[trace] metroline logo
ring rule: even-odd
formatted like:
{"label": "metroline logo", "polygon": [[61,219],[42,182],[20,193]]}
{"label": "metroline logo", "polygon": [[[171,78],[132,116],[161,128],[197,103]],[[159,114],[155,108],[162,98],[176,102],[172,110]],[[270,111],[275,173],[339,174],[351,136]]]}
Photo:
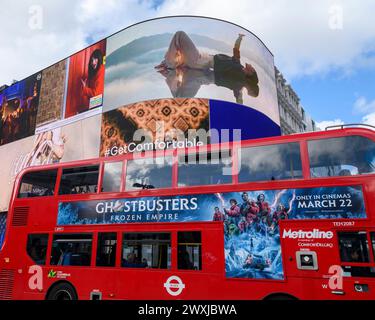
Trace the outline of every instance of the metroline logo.
{"label": "metroline logo", "polygon": [[283,234],[283,238],[298,239],[332,239],[333,237],[333,232],[331,231],[321,231],[318,229],[314,229],[311,231],[302,231],[304,230],[293,231],[291,229],[287,230],[284,230]]}

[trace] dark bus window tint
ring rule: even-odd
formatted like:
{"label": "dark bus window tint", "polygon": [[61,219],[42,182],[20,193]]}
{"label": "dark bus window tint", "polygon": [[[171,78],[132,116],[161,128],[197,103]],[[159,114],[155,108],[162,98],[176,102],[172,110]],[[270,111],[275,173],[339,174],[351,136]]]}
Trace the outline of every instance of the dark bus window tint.
{"label": "dark bus window tint", "polygon": [[51,265],[68,266],[90,266],[91,262],[92,240],[92,234],[64,234],[62,235],[55,235],[53,239],[52,251],[51,256]]}
{"label": "dark bus window tint", "polygon": [[127,162],[126,177],[126,190],[152,189],[159,188],[164,188],[171,187],[172,183],[172,157],[167,157],[163,158],[152,158],[131,160]]}
{"label": "dark bus window tint", "polygon": [[133,268],[146,268],[169,269],[171,265],[171,237],[169,233],[129,233],[123,235],[122,262],[122,267]]}
{"label": "dark bus window tint", "polygon": [[123,163],[121,162],[113,162],[109,163],[105,163],[104,168],[102,187],[101,191],[104,192],[113,192],[120,191],[121,185],[122,167]]}
{"label": "dark bus window tint", "polygon": [[98,179],[99,173],[99,165],[91,166],[69,168],[63,170],[59,190],[59,195],[70,194],[76,194],[95,193],[97,190]]}
{"label": "dark bus window tint", "polygon": [[375,232],[372,232],[371,235],[372,249],[373,247],[374,261],[375,259]]}
{"label": "dark bus window tint", "polygon": [[201,232],[178,232],[178,269],[183,270],[202,270],[202,263]]}
{"label": "dark bus window tint", "polygon": [[5,212],[0,212],[0,252],[5,239],[6,229],[7,213]]}
{"label": "dark bus window tint", "polygon": [[48,243],[48,234],[30,234],[29,236],[28,234],[27,248],[27,252],[30,258],[38,265],[45,265],[46,261],[46,255]]}
{"label": "dark bus window tint", "polygon": [[117,235],[116,233],[99,233],[98,236],[97,254],[96,261],[96,265],[99,266],[104,266],[106,267],[115,266],[116,255]]}
{"label": "dark bus window tint", "polygon": [[54,190],[56,182],[57,174],[57,169],[55,170],[49,170],[34,172],[26,173],[22,178],[21,184],[18,196],[18,198],[43,197],[46,196],[54,196]]}
{"label": "dark bus window tint", "polygon": [[375,143],[371,140],[367,138],[359,136],[350,136],[346,137],[342,137],[308,141],[308,150],[310,162],[310,173],[312,177],[346,176],[370,173],[375,172]]}
{"label": "dark bus window tint", "polygon": [[178,186],[189,186],[221,184],[226,184],[232,182],[231,156],[229,152],[220,152],[191,154],[179,156],[178,163]]}
{"label": "dark bus window tint", "polygon": [[365,232],[341,232],[337,234],[339,238],[340,256],[342,262],[365,263],[369,262],[369,251],[367,237]]}
{"label": "dark bus window tint", "polygon": [[239,182],[264,181],[292,179],[302,178],[302,168],[299,143],[288,143],[286,144],[279,144],[273,145],[242,148],[239,153]]}

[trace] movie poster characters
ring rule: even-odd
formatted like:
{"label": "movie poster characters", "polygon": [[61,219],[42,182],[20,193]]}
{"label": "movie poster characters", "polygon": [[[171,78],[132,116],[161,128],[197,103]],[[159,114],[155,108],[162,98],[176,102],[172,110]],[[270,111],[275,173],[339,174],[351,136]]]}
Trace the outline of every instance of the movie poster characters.
{"label": "movie poster characters", "polygon": [[105,67],[106,55],[106,40],[103,40],[74,55],[69,58],[69,73],[65,111],[65,119],[95,108],[101,106],[103,101]]}
{"label": "movie poster characters", "polygon": [[280,221],[285,220],[308,219],[341,219],[366,218],[362,189],[358,186],[351,187],[340,187],[272,190],[251,192],[242,192],[240,199],[239,194],[232,193],[229,202],[222,199],[222,205],[214,208],[213,220],[221,219],[224,224],[226,277],[233,278],[284,279],[283,272],[280,239]]}
{"label": "movie poster characters", "polygon": [[0,92],[0,145],[4,145],[17,140],[33,135],[35,131],[39,100],[42,77],[42,73],[37,73],[27,79],[17,82],[4,90]]}
{"label": "movie poster characters", "polygon": [[330,187],[234,192],[222,193],[169,196],[85,201],[77,202],[59,202],[57,225],[107,224],[140,223],[211,221],[222,222],[224,230],[225,270],[227,278],[275,279],[280,280],[284,278],[280,240],[280,221],[303,219],[349,219],[366,218],[366,214],[361,186]]}
{"label": "movie poster characters", "polygon": [[260,40],[248,31],[232,24],[212,19],[196,17],[171,17],[144,22],[126,29],[108,38],[107,45],[107,58],[105,84],[104,111],[113,109],[119,106],[141,101],[160,98],[207,98],[227,101],[248,106],[263,113],[279,126],[279,117],[275,80],[273,56]]}
{"label": "movie poster characters", "polygon": [[[188,138],[188,130],[193,129],[197,130],[202,129],[206,132],[209,130],[209,103],[207,99],[184,99],[161,99],[141,102],[132,104],[104,113],[102,119],[100,156],[110,156],[117,155],[120,147],[131,152],[133,144],[133,147],[138,144],[143,144],[145,140],[153,142],[160,140],[164,142]],[[145,136],[140,141],[136,136],[137,131],[140,136]]]}

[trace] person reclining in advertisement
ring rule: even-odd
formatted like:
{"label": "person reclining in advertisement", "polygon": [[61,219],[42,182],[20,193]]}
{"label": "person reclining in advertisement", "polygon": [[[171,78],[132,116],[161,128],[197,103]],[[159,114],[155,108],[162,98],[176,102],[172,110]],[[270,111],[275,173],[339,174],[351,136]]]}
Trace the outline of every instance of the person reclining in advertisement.
{"label": "person reclining in advertisement", "polygon": [[250,63],[241,64],[240,46],[244,35],[239,34],[233,48],[233,55],[219,54],[214,55],[199,51],[193,42],[184,31],[179,31],[174,34],[163,61],[155,67],[166,79],[168,85],[174,97],[194,97],[202,84],[207,85],[213,83],[218,86],[225,87],[233,91],[236,102],[242,104],[243,100],[242,93],[245,87],[249,96],[255,97],[259,96],[258,76],[256,71]]}

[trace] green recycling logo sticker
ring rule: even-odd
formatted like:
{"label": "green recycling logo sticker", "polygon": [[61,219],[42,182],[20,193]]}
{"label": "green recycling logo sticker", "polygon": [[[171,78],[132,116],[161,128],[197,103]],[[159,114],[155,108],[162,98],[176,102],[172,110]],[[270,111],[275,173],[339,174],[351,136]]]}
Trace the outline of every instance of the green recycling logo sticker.
{"label": "green recycling logo sticker", "polygon": [[48,274],[48,278],[56,278],[57,274],[57,272],[52,269],[51,269]]}

